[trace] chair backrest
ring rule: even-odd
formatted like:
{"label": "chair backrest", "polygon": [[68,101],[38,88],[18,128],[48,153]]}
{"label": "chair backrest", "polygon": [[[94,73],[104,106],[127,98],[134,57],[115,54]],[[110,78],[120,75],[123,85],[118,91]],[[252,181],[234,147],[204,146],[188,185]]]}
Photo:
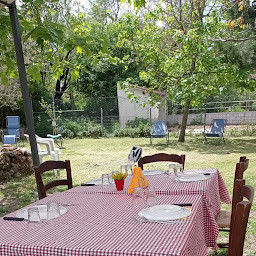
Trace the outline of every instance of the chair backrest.
{"label": "chair backrest", "polygon": [[139,161],[138,164],[139,168],[140,166],[143,171],[143,165],[149,163],[156,162],[167,161],[172,162],[176,162],[182,164],[184,169],[185,159],[185,155],[168,154],[164,153],[159,153],[157,154],[151,155],[142,157]]}
{"label": "chair backrest", "polygon": [[[39,143],[38,142],[36,138],[38,152],[40,155],[40,153],[42,150]],[[28,134],[24,134],[24,136],[27,140],[28,144],[30,145],[29,135]],[[47,149],[49,152],[48,148],[47,146]],[[50,155],[50,152],[49,153]]]}
{"label": "chair backrest", "polygon": [[[235,186],[234,197],[237,198],[236,203],[235,210],[232,212],[230,229],[228,255],[231,256],[242,256],[243,254],[244,241],[246,232],[249,215],[253,200],[254,194],[254,190],[251,186],[245,185],[245,181],[241,179],[237,179],[235,182]],[[248,200],[244,200],[245,197]]]}
{"label": "chair backrest", "polygon": [[248,167],[249,163],[249,159],[246,159],[246,157],[240,157],[240,162],[236,164],[235,176],[234,179],[233,191],[232,202],[232,211],[234,211],[237,203],[238,202],[236,196],[235,197],[236,189],[236,180],[239,179],[243,179],[243,176],[244,172]]}
{"label": "chair backrest", "polygon": [[6,126],[8,130],[8,134],[11,135],[15,135],[19,137],[20,137],[20,120],[19,116],[7,116],[6,119]]}
{"label": "chair backrest", "polygon": [[153,124],[153,134],[156,135],[166,135],[167,133],[167,125],[166,121],[154,121]]}
{"label": "chair backrest", "polygon": [[224,119],[213,119],[213,123],[212,124],[210,133],[214,134],[218,134],[223,133],[226,125],[226,120]]}
{"label": "chair backrest", "polygon": [[242,157],[240,157],[240,159],[239,163],[236,164],[235,176],[234,181],[237,179],[243,179],[243,176],[244,172],[248,167],[249,163],[249,159],[246,159],[246,156]]}
{"label": "chair backrest", "polygon": [[[56,186],[63,185],[67,185],[69,190],[73,187],[72,182],[71,169],[69,160],[65,160],[67,161],[47,161],[43,163],[37,167],[34,167],[34,170],[37,184],[41,195],[40,199],[46,197],[46,191]],[[54,169],[66,169],[67,179],[57,180],[52,181],[46,184],[44,184],[42,178],[42,174],[47,171],[53,170]]]}

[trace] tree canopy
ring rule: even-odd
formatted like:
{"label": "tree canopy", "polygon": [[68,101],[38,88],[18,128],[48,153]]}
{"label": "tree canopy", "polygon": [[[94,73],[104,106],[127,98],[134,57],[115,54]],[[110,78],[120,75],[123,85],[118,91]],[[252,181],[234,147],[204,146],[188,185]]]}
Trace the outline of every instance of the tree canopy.
{"label": "tree canopy", "polygon": [[[70,0],[43,0],[22,0],[18,6],[20,23],[24,48],[24,53],[30,88],[37,86],[46,90],[55,92],[55,99],[61,99],[67,90],[78,92],[88,96],[113,96],[116,92],[116,85],[118,81],[124,87],[129,83],[146,86],[152,93],[151,104],[155,104],[157,100],[154,90],[166,91],[170,100],[184,105],[184,113],[182,127],[179,140],[184,141],[189,105],[198,106],[216,93],[221,94],[233,88],[240,90],[255,90],[255,80],[249,78],[256,68],[255,53],[255,14],[246,0],[230,1],[207,1],[203,0],[167,1],[151,2],[143,0],[135,0],[132,7],[126,3],[107,0],[98,0],[92,3],[90,10],[85,10],[79,5],[77,9]],[[0,84],[10,86],[10,81],[18,75],[16,66],[15,51],[11,42],[10,23],[7,9],[3,8],[0,12],[0,49]]]}

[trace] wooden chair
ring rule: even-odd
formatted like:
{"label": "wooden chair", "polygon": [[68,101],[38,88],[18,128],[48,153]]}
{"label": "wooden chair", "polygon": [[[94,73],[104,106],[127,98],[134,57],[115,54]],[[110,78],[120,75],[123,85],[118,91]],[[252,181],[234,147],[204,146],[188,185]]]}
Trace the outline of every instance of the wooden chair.
{"label": "wooden chair", "polygon": [[235,181],[237,179],[243,179],[243,175],[245,170],[248,168],[249,161],[250,160],[245,158],[247,157],[240,157],[240,162],[236,164],[236,168],[235,173],[233,190],[232,203],[232,210],[230,211],[221,210],[216,217],[216,221],[220,229],[220,231],[225,231],[229,232],[230,230],[229,231],[231,220],[231,212],[234,211],[235,207],[234,199]]}
{"label": "wooden chair", "polygon": [[182,164],[184,169],[185,159],[185,155],[168,154],[164,153],[159,153],[157,154],[151,155],[142,157],[139,161],[138,164],[139,168],[140,166],[143,171],[143,165],[149,163],[156,162],[167,161],[172,162],[176,162]]}
{"label": "wooden chair", "polygon": [[[69,160],[64,161],[47,161],[41,164],[37,167],[34,167],[34,169],[36,180],[40,194],[39,199],[46,197],[46,191],[56,186],[63,185],[67,185],[69,190],[73,187],[72,184],[72,180],[70,162]],[[42,178],[42,174],[47,171],[53,170],[55,169],[66,169],[67,177],[67,179],[57,180],[52,181],[46,184],[44,184]]]}
{"label": "wooden chair", "polygon": [[[235,204],[234,210],[232,212],[230,232],[229,237],[228,256],[243,256],[243,250],[245,237],[247,226],[249,215],[253,200],[254,194],[254,190],[251,186],[245,185],[245,181],[241,179],[236,179],[234,188],[235,187],[233,196],[235,197],[233,201]],[[245,198],[249,201],[243,200]]]}

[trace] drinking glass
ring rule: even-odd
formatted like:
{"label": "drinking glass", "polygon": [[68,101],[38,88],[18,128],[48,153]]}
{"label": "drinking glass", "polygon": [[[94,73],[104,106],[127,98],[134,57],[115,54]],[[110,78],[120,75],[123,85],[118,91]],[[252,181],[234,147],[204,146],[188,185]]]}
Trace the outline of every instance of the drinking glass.
{"label": "drinking glass", "polygon": [[184,173],[184,169],[182,164],[178,164],[176,165],[177,167],[177,173],[179,170],[180,173]]}
{"label": "drinking glass", "polygon": [[143,188],[139,187],[133,189],[133,202],[132,200],[133,208],[137,211],[139,211],[145,207],[144,193]]}
{"label": "drinking glass", "polygon": [[59,204],[55,202],[48,202],[47,205],[47,220],[50,220],[56,218],[60,216],[60,213]]}
{"label": "drinking glass", "polygon": [[148,207],[149,207],[153,206],[157,204],[156,195],[155,189],[153,187],[149,187],[146,191],[146,203]]}
{"label": "drinking glass", "polygon": [[107,174],[103,174],[102,177],[102,185],[104,186],[105,185],[109,185],[110,184],[109,179],[109,175]]}
{"label": "drinking glass", "polygon": [[33,208],[28,208],[28,221],[29,225],[31,223],[40,223],[41,221],[40,215],[39,213],[39,209],[36,207],[31,207]]}
{"label": "drinking glass", "polygon": [[121,172],[126,173],[127,173],[128,176],[129,172],[132,174],[133,174],[132,165],[131,164],[127,164],[125,165],[121,165]]}
{"label": "drinking glass", "polygon": [[177,164],[175,163],[171,164],[169,164],[169,174],[171,174],[172,172],[176,175],[174,176],[178,176],[177,169]]}
{"label": "drinking glass", "polygon": [[112,173],[109,173],[108,176],[109,183],[111,186],[114,182],[113,178],[112,177]]}

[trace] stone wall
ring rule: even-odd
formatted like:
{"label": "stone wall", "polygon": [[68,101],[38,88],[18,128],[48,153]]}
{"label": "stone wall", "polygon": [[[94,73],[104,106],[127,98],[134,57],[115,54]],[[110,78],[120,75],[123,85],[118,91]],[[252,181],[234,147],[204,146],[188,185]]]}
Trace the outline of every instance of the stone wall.
{"label": "stone wall", "polygon": [[31,152],[28,149],[24,148],[20,148],[15,146],[9,145],[4,145],[0,146],[0,181],[5,180],[9,180],[15,177],[19,177],[29,175],[33,173],[33,168]]}
{"label": "stone wall", "polygon": [[[256,111],[246,111],[244,112],[232,112],[212,113],[207,113],[206,116],[206,125],[211,125],[213,119],[226,119],[227,121],[227,125],[241,125],[245,124],[256,123]],[[188,125],[199,124],[203,124],[204,122],[204,113],[202,114],[189,114],[188,119]],[[167,117],[167,121],[169,125],[177,125],[177,124],[181,125],[182,119],[182,115],[168,115]]]}

